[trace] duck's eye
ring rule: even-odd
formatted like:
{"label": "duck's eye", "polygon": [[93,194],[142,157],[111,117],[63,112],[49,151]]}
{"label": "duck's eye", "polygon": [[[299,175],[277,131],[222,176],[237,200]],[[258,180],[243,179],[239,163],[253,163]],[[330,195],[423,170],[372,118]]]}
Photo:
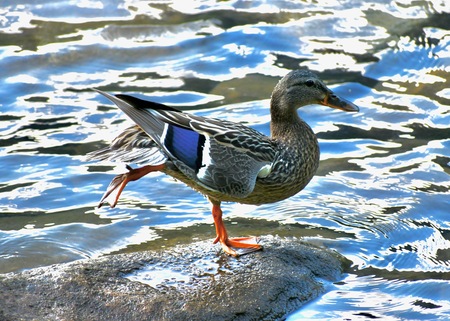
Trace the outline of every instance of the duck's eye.
{"label": "duck's eye", "polygon": [[308,79],[310,80],[308,80],[305,82],[306,86],[310,87],[314,86],[315,83],[314,80]]}

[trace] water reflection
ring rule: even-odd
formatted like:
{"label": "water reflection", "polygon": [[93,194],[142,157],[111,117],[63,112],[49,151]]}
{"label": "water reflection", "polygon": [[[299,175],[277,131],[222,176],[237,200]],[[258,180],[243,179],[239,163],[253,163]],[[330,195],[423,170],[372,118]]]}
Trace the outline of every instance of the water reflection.
{"label": "water reflection", "polygon": [[448,290],[448,285],[446,281],[427,280],[412,282],[405,282],[401,280],[395,280],[387,283],[385,279],[371,275],[360,277],[350,275],[337,285],[330,286],[330,291],[317,301],[313,303],[307,308],[291,316],[288,320],[306,319],[311,320],[335,320],[342,319],[360,320],[381,318],[389,320],[408,320],[446,318],[450,307],[449,301],[445,299],[445,294]]}
{"label": "water reflection", "polygon": [[0,5],[0,95],[0,164],[3,171],[0,186],[0,273],[113,253],[152,249],[214,237],[209,205],[201,195],[163,175],[157,175],[128,186],[117,209],[94,209],[111,178],[125,167],[114,164],[87,163],[83,158],[86,153],[104,145],[129,124],[117,109],[104,103],[90,88],[140,95],[203,115],[244,122],[265,133],[269,133],[268,99],[277,80],[290,69],[307,67],[317,72],[334,91],[359,105],[362,112],[350,115],[315,106],[302,109],[300,113],[318,135],[322,152],[319,172],[305,191],[284,202],[256,207],[236,204],[224,206],[226,222],[232,235],[267,234],[302,237],[309,242],[335,249],[353,262],[342,282],[329,286],[329,292],[290,318],[327,319],[350,319],[379,317],[389,319],[446,319],[450,314],[448,297],[450,230],[448,215],[450,203],[449,65],[449,6],[443,1],[406,2],[385,0],[325,2],[225,2],[159,3],[131,0],[120,3],[108,0],[75,2],[23,1],[19,4],[8,0]]}

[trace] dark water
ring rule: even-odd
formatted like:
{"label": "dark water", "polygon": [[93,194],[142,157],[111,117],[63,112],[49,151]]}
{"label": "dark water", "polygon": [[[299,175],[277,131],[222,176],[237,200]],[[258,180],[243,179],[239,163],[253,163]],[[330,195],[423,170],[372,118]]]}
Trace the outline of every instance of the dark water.
{"label": "dark water", "polygon": [[283,202],[258,207],[228,204],[223,207],[231,235],[276,235],[301,237],[311,243],[334,249],[353,262],[340,283],[328,285],[327,293],[289,318],[322,319],[445,320],[450,318],[450,7],[447,1],[191,1],[160,2],[144,1],[21,1],[3,0],[0,4],[0,213],[0,272],[16,271],[39,266],[114,253],[159,248],[198,239],[211,239],[215,236],[209,205],[202,196],[167,177],[156,174],[128,186],[116,209],[94,209],[113,175],[124,170],[124,165],[85,162],[84,154],[105,145],[130,123],[119,111],[89,88],[147,96],[151,99],[204,115],[244,122],[264,132],[269,132],[268,99],[275,82],[292,68],[308,68],[314,71],[339,94],[360,105],[360,114],[349,114],[317,106],[306,107],[299,112],[318,134],[322,153],[318,174],[303,192]]}

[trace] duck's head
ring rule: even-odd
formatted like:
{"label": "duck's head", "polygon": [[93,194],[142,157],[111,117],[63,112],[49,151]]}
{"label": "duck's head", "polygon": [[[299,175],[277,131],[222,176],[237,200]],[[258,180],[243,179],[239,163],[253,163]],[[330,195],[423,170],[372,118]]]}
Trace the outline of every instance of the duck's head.
{"label": "duck's head", "polygon": [[272,118],[278,118],[291,117],[294,112],[299,108],[307,105],[318,104],[345,111],[352,112],[356,112],[360,110],[356,105],[338,96],[334,93],[313,73],[307,70],[295,70],[290,72],[279,81],[272,94],[272,104],[271,106]]}

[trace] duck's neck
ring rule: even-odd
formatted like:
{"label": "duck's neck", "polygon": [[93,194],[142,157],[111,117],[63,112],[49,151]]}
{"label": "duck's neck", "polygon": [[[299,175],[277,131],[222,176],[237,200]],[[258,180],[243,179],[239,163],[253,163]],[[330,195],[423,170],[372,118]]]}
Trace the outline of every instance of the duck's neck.
{"label": "duck's neck", "polygon": [[277,112],[280,109],[276,108],[271,108],[271,137],[276,140],[282,141],[290,145],[295,144],[296,141],[303,145],[302,141],[309,140],[316,141],[316,137],[309,125],[302,119],[301,119],[296,110],[294,110],[288,115],[282,115]]}

